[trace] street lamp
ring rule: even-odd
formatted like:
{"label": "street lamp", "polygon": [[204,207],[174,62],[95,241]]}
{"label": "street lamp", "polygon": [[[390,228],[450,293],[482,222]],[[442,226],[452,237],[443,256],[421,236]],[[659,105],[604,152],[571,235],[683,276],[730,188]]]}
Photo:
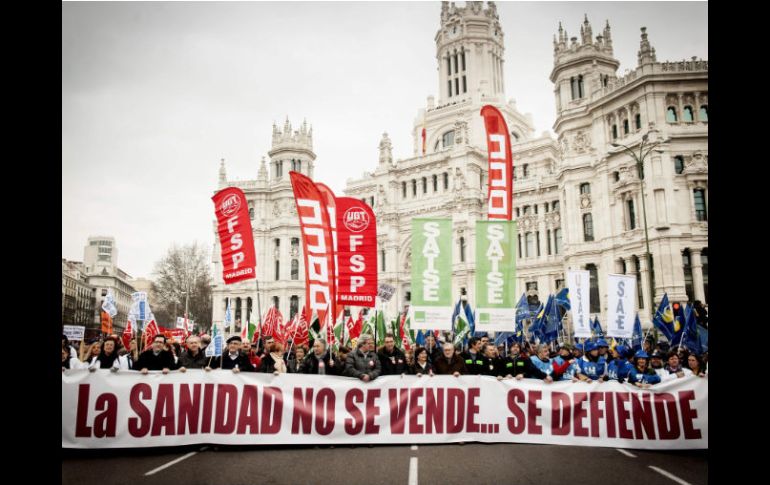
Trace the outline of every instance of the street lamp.
{"label": "street lamp", "polygon": [[662,153],[664,151],[658,146],[668,141],[664,140],[649,142],[650,134],[658,131],[651,128],[648,132],[643,135],[639,147],[638,155],[632,148],[625,145],[612,142],[611,146],[617,148],[621,148],[630,155],[635,160],[640,180],[640,188],[643,211],[644,227],[644,233],[646,249],[646,258],[648,269],[648,280],[650,300],[648,304],[650,308],[651,323],[654,318],[654,287],[652,277],[652,269],[651,254],[649,244],[644,187],[644,162],[647,156],[652,152]]}

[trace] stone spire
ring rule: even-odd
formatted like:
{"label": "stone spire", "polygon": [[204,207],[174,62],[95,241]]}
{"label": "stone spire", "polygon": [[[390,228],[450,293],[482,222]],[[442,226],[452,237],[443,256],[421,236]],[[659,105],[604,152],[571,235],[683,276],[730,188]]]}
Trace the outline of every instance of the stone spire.
{"label": "stone spire", "polygon": [[592,43],[592,39],[593,35],[591,26],[587,18],[587,14],[584,14],[584,22],[582,26],[581,25],[582,44],[587,45]]}
{"label": "stone spire", "polygon": [[380,154],[379,155],[379,161],[380,165],[392,165],[393,160],[392,153],[392,143],[386,131],[383,135],[379,145]]}
{"label": "stone spire", "polygon": [[264,155],[261,160],[261,162],[258,174],[258,181],[267,181],[268,174],[266,166],[266,161]]}
{"label": "stone spire", "polygon": [[646,31],[646,27],[641,27],[641,34],[640,49],[638,52],[638,66],[640,67],[647,64],[651,64],[657,61],[656,60],[655,49],[651,47]]}
{"label": "stone spire", "polygon": [[606,20],[606,25],[604,29],[603,36],[605,43],[605,45],[609,50],[610,55],[612,55],[612,41],[611,36],[610,25],[608,20]]}

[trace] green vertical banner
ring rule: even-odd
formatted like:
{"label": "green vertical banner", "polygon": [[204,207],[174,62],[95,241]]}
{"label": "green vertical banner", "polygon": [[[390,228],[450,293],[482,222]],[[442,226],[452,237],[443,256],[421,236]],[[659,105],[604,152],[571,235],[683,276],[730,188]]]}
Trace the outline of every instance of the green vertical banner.
{"label": "green vertical banner", "polygon": [[451,330],[452,305],[451,296],[452,266],[452,220],[446,219],[413,218],[412,223],[411,272],[411,295],[410,316],[412,329],[430,329]]}
{"label": "green vertical banner", "polygon": [[515,285],[516,250],[517,232],[516,221],[476,221],[476,291],[477,317],[475,323],[475,331],[515,331],[516,304]]}

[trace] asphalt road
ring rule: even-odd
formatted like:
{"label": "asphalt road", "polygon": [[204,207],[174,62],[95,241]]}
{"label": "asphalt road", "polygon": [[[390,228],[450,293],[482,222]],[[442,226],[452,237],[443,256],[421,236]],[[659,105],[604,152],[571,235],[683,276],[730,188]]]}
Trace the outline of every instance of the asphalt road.
{"label": "asphalt road", "polygon": [[134,485],[154,484],[171,485],[225,484],[229,485],[248,484],[271,485],[319,484],[330,485],[461,484],[572,485],[606,483],[629,485],[675,484],[704,485],[708,484],[708,451],[657,451],[547,445],[474,443],[407,446],[402,445],[317,447],[311,446],[194,446],[162,448],[90,450],[62,450],[62,484],[91,485],[127,484]]}

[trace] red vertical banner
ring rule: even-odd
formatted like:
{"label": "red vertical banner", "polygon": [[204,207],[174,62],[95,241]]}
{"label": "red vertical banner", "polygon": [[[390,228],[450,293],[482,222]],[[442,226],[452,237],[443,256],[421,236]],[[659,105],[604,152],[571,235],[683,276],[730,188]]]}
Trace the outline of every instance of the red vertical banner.
{"label": "red vertical banner", "polygon": [[256,277],[256,257],[252,231],[246,198],[242,190],[234,187],[228,187],[216,193],[212,198],[215,205],[215,213],[217,218],[223,268],[223,279],[226,285]]}
{"label": "red vertical banner", "polygon": [[337,293],[339,285],[338,264],[337,249],[338,245],[336,200],[333,192],[329,187],[322,183],[314,183],[324,198],[326,204],[327,212],[329,216],[330,229],[332,238],[332,247],[334,266],[334,282],[331,305],[331,320],[336,324],[344,307],[337,305]]}
{"label": "red vertical banner", "polygon": [[302,235],[304,260],[305,264],[306,300],[309,313],[316,311],[322,326],[332,321],[330,307],[334,302],[335,295],[333,238],[325,196],[311,179],[297,172],[291,171],[289,173],[293,189]]}
{"label": "red vertical banner", "polygon": [[338,277],[337,297],[340,304],[367,307],[374,307],[378,289],[378,269],[376,219],[371,207],[357,199],[348,197],[340,197],[336,199],[338,244],[337,245]]}
{"label": "red vertical banner", "polygon": [[512,210],[513,180],[512,175],[513,167],[509,132],[504,117],[498,109],[490,105],[485,105],[480,112],[484,119],[488,151],[489,168],[488,173],[488,219],[512,220]]}

